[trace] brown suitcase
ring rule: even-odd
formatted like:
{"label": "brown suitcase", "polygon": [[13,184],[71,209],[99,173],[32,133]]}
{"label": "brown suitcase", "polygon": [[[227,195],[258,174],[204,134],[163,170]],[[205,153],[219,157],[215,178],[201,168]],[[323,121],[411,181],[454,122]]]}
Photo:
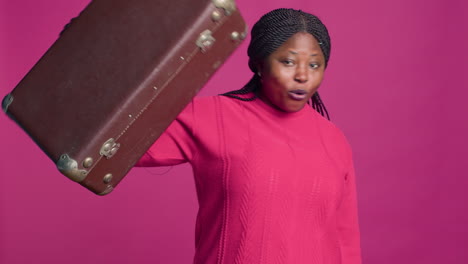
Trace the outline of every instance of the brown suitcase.
{"label": "brown suitcase", "polygon": [[97,194],[103,195],[111,192],[138,160],[189,102],[245,37],[246,25],[232,0],[94,0],[67,27],[58,39],[14,89],[3,101],[3,110],[23,128],[54,162],[63,174]]}

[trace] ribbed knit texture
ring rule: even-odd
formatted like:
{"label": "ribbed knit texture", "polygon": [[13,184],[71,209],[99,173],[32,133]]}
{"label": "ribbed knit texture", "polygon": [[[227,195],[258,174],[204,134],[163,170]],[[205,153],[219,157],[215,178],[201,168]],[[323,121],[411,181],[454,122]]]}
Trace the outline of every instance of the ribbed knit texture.
{"label": "ribbed knit texture", "polygon": [[276,110],[259,99],[247,102],[221,96],[195,98],[141,159],[137,166],[164,166],[190,162],[193,168],[199,205],[196,227],[196,248],[194,264],[357,264],[361,263],[355,187],[355,178],[350,147],[339,129],[308,106],[296,113],[287,113]]}

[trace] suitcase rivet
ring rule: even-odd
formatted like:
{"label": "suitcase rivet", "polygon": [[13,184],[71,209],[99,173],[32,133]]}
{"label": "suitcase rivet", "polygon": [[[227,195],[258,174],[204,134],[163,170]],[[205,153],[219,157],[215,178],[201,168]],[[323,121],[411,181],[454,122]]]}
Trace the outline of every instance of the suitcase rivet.
{"label": "suitcase rivet", "polygon": [[92,166],[91,165],[93,164],[93,159],[91,157],[87,157],[83,162],[83,166],[84,168],[88,168]]}
{"label": "suitcase rivet", "polygon": [[236,31],[235,31],[231,33],[231,39],[234,40],[239,40],[239,38],[240,34]]}
{"label": "suitcase rivet", "polygon": [[108,173],[110,174],[106,174],[103,179],[103,182],[107,184],[111,182],[113,177],[112,174]]}
{"label": "suitcase rivet", "polygon": [[242,34],[241,32],[240,39],[240,40],[244,40],[246,38],[247,34],[247,32],[243,32]]}
{"label": "suitcase rivet", "polygon": [[213,65],[213,69],[215,69],[219,68],[220,64],[221,66],[221,61],[216,61]]}
{"label": "suitcase rivet", "polygon": [[220,20],[222,16],[221,12],[220,12],[216,10],[214,12],[213,10],[212,16],[212,20],[216,22]]}
{"label": "suitcase rivet", "polygon": [[249,29],[246,25],[244,32],[241,33],[240,38],[242,40],[244,40],[247,36],[248,33],[249,35]]}
{"label": "suitcase rivet", "polygon": [[182,60],[184,60],[186,59],[182,56],[180,56],[181,61]]}
{"label": "suitcase rivet", "polygon": [[155,90],[159,89],[155,86],[152,88]]}
{"label": "suitcase rivet", "polygon": [[132,118],[132,115],[130,113],[129,118]]}

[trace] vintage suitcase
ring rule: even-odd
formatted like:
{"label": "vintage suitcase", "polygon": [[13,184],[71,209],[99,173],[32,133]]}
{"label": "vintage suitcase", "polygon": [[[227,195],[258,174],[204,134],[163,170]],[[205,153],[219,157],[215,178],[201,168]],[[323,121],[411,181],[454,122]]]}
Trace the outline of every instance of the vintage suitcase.
{"label": "vintage suitcase", "polygon": [[58,39],[30,71],[3,101],[3,110],[20,125],[55,163],[60,172],[97,194],[103,195],[109,193],[122,179],[144,153],[176,117],[246,36],[246,26],[233,0],[93,0],[66,28]]}

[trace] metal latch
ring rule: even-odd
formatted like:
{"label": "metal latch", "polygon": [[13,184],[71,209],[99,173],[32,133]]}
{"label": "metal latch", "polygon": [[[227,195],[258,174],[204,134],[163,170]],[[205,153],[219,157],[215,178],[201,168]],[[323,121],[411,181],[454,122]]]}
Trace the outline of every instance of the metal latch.
{"label": "metal latch", "polygon": [[211,48],[216,40],[215,39],[212,35],[212,32],[209,30],[204,30],[200,35],[197,41],[196,40],[196,45],[203,51],[201,52],[205,52],[210,48]]}
{"label": "metal latch", "polygon": [[100,155],[104,156],[108,159],[109,159],[116,154],[117,150],[120,148],[120,144],[115,142],[116,141],[112,138],[111,138],[105,142],[101,148],[100,153]]}

